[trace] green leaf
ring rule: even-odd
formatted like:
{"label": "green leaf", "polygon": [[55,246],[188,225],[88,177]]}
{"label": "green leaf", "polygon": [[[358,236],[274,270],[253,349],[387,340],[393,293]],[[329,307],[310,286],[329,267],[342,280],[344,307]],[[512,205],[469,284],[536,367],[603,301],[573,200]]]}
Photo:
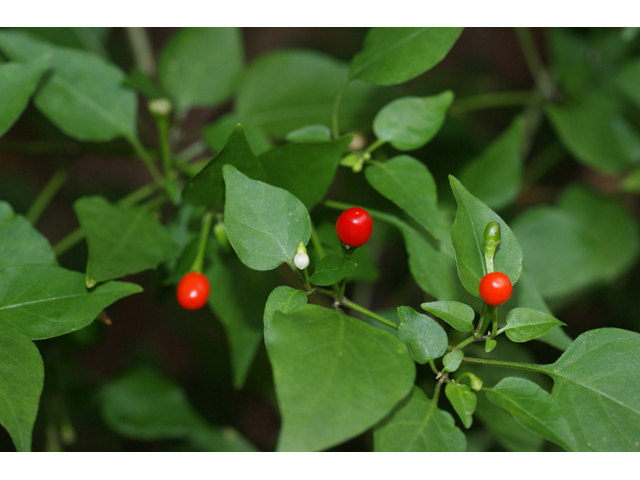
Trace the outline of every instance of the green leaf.
{"label": "green leaf", "polygon": [[617,80],[617,84],[621,91],[631,100],[635,103],[637,107],[640,107],[640,90],[638,86],[640,83],[640,58],[635,58],[624,65],[618,75]]}
{"label": "green leaf", "polygon": [[277,397],[283,420],[278,446],[278,451],[312,451],[323,450],[347,440],[361,433],[382,419],[411,390],[415,377],[415,364],[402,343],[389,333],[348,316],[337,310],[330,310],[314,304],[293,309],[287,314],[278,311],[274,313],[269,334],[266,339],[269,357],[272,364]]}
{"label": "green leaf", "polygon": [[376,452],[457,452],[466,450],[466,439],[464,434],[455,426],[453,417],[449,413],[439,409],[434,401],[429,399],[418,387],[414,387],[410,395],[395,409],[393,413],[377,426],[374,431],[374,444]]}
{"label": "green leaf", "polygon": [[252,151],[257,155],[259,155],[270,149],[272,145],[268,135],[260,126],[256,125],[247,119],[242,119],[238,114],[230,113],[220,117],[214,122],[204,127],[202,131],[202,138],[207,145],[215,152],[220,152],[224,147],[229,137],[237,126],[241,123],[248,143]]}
{"label": "green leaf", "polygon": [[274,147],[261,155],[258,159],[267,176],[268,183],[286,190],[294,195],[310,210],[322,200],[334,179],[336,170],[342,154],[346,151],[351,141],[350,134],[331,142],[311,143],[297,143]]}
{"label": "green leaf", "polygon": [[136,134],[137,100],[134,92],[122,85],[125,75],[119,68],[90,53],[68,48],[58,47],[35,39],[26,34],[19,32],[1,31],[0,36],[0,49],[14,61],[25,62],[49,55],[53,73],[34,96],[35,105],[46,117],[66,134],[78,140],[89,141],[107,141],[120,136],[133,139]]}
{"label": "green leaf", "polygon": [[562,325],[567,325],[550,315],[530,308],[515,308],[509,312],[506,319],[507,325],[503,330],[511,341],[520,343],[535,339],[545,334],[555,327]]}
{"label": "green leaf", "polygon": [[485,263],[483,237],[485,228],[489,222],[494,221],[499,223],[501,228],[501,241],[494,259],[494,267],[496,271],[506,274],[514,286],[522,272],[522,250],[518,241],[509,227],[499,216],[483,203],[468,192],[462,184],[454,177],[450,176],[451,185],[458,207],[456,218],[451,230],[452,237],[459,277],[465,289],[474,296],[479,297],[478,288],[480,281],[487,272]]}
{"label": "green leaf", "polygon": [[445,389],[445,393],[451,404],[461,420],[466,429],[471,427],[473,419],[472,417],[477,405],[477,398],[474,392],[466,385],[456,385],[452,383],[447,383]]}
{"label": "green leaf", "polygon": [[443,371],[452,372],[456,371],[459,367],[461,363],[465,353],[461,350],[453,350],[447,354],[443,358],[443,367],[444,365]]}
{"label": "green leaf", "polygon": [[382,163],[376,162],[365,170],[365,176],[370,185],[380,193],[409,214],[422,226],[436,238],[439,238],[439,216],[437,206],[437,188],[432,175],[425,165],[414,158],[406,155],[401,155]]}
{"label": "green leaf", "polygon": [[186,203],[197,205],[210,205],[216,209],[222,209],[224,202],[224,184],[222,170],[223,166],[227,164],[233,165],[241,172],[255,180],[266,180],[266,174],[251,149],[241,125],[237,125],[231,133],[219,154],[214,158],[194,177],[186,183],[182,191],[182,197]]}
{"label": "green leaf", "polygon": [[85,284],[83,274],[48,265],[26,265],[8,268],[0,271],[0,323],[12,325],[34,340],[56,337],[83,328],[92,322],[104,308],[121,298],[142,291],[138,285],[121,282],[109,282],[88,290]]}
{"label": "green leaf", "polygon": [[331,131],[326,125],[309,125],[288,133],[285,138],[288,142],[295,143],[314,143],[327,142],[331,141]]}
{"label": "green leaf", "polygon": [[560,198],[558,207],[541,206],[530,209],[513,222],[513,229],[521,243],[527,259],[527,270],[539,291],[546,298],[559,298],[576,292],[598,282],[610,282],[629,268],[636,260],[640,247],[640,239],[636,222],[618,201],[592,192],[585,187],[573,185],[565,189]]}
{"label": "green leaf", "polygon": [[433,67],[443,59],[452,47],[462,32],[462,28],[450,28],[432,27],[412,28],[404,27],[384,28],[378,27],[370,30],[366,36],[363,49],[353,58],[348,78],[359,78],[368,82],[380,85],[392,85],[405,82],[425,72]]}
{"label": "green leaf", "polygon": [[150,99],[155,99],[163,97],[162,93],[158,88],[153,80],[137,66],[134,65],[129,73],[123,81],[123,84],[135,90]]}
{"label": "green leaf", "polygon": [[55,265],[57,263],[55,255],[48,241],[22,216],[16,214],[8,203],[0,201],[0,270],[10,266],[37,264]]}
{"label": "green leaf", "polygon": [[525,131],[525,122],[523,117],[516,117],[505,132],[497,139],[478,157],[466,164],[460,175],[460,182],[466,186],[470,193],[491,208],[500,209],[510,205],[516,198],[519,192],[522,179],[523,155],[522,151]]}
{"label": "green leaf", "polygon": [[413,277],[423,291],[440,300],[448,300],[458,297],[458,291],[453,274],[454,264],[453,258],[441,251],[436,250],[424,237],[406,223],[391,215],[377,213],[377,217],[397,227],[403,236],[407,250],[409,267]]}
{"label": "green leaf", "polygon": [[22,451],[30,451],[33,426],[37,416],[39,401],[44,381],[44,367],[42,359],[36,346],[19,330],[0,321],[0,424],[4,426],[9,433],[17,450]]}
{"label": "green leaf", "polygon": [[[310,51],[288,49],[265,54],[253,62],[244,76],[237,96],[236,111],[243,123],[259,126],[272,135],[281,136],[306,125],[318,125],[331,126],[331,117],[336,96],[343,86],[348,74],[348,65],[322,53]],[[349,130],[358,127],[370,126],[371,120],[380,106],[374,95],[378,89],[363,82],[356,81],[350,83],[343,96],[339,112],[339,121],[342,129]]]}
{"label": "green leaf", "polygon": [[108,55],[105,48],[105,44],[110,31],[110,27],[19,27],[18,30],[27,32],[34,37],[42,39],[60,46],[86,50],[94,53],[106,59]]}
{"label": "green leaf", "polygon": [[433,302],[428,302],[421,304],[422,308],[443,320],[457,330],[463,332],[469,332],[473,330],[473,322],[475,315],[473,308],[463,303],[455,301],[437,301]]}
{"label": "green leaf", "polygon": [[271,290],[279,283],[275,273],[264,273],[251,270],[242,265],[235,255],[222,255],[218,249],[212,248],[210,252],[212,263],[205,273],[212,287],[208,301],[208,305],[224,326],[230,350],[231,363],[234,387],[238,389],[243,386],[263,337],[263,326],[261,321],[265,303]]}
{"label": "green leaf", "polygon": [[213,106],[226,101],[235,88],[243,66],[244,56],[241,34],[238,28],[183,28],[166,43],[159,56],[158,75],[165,89],[175,102],[177,112],[185,112],[191,108]]}
{"label": "green leaf", "polygon": [[640,160],[640,136],[620,114],[620,108],[603,94],[596,92],[577,103],[557,106],[547,106],[546,114],[555,130],[561,143],[578,161],[586,166],[607,174],[619,174],[631,164],[636,163]]}
{"label": "green leaf", "polygon": [[327,286],[335,284],[344,278],[356,268],[357,264],[351,261],[337,255],[327,255],[319,262],[313,274],[309,279],[310,283],[322,286]]}
{"label": "green leaf", "polygon": [[394,100],[383,108],[374,119],[373,128],[375,134],[379,140],[387,141],[395,148],[402,151],[413,150],[420,148],[432,139],[440,129],[445,120],[446,114],[454,99],[454,94],[450,91],[445,91],[438,95],[423,97],[405,97]]}
{"label": "green leaf", "polygon": [[398,328],[398,338],[408,345],[411,354],[415,361],[421,364],[425,364],[430,360],[434,360],[441,357],[446,351],[448,344],[448,339],[446,333],[436,321],[426,315],[417,312],[409,307],[402,306],[398,308],[398,316],[401,322]]}
{"label": "green leaf", "polygon": [[113,205],[101,197],[82,197],[74,203],[74,209],[85,234],[89,251],[86,274],[86,281],[89,288],[97,283],[154,268],[161,263],[178,256],[178,249],[164,227],[143,207],[133,207],[127,208]]}
{"label": "green leaf", "polygon": [[124,436],[140,440],[156,440],[179,439],[190,440],[197,444],[212,447],[217,451],[254,451],[255,449],[232,429],[223,429],[209,425],[192,407],[184,391],[177,385],[150,367],[140,367],[127,373],[106,385],[100,392],[99,397],[102,417],[110,428]]}
{"label": "green leaf", "polygon": [[0,97],[0,137],[6,133],[9,129],[20,116],[26,107],[30,98],[33,94],[42,75],[48,67],[48,61],[43,57],[24,64],[8,63],[0,65],[0,90],[2,94]]}
{"label": "green leaf", "polygon": [[567,421],[558,405],[552,396],[535,383],[524,378],[511,377],[501,380],[494,388],[485,390],[487,397],[491,402],[507,411],[520,423],[527,428],[558,445],[568,451],[576,451],[577,447],[575,439]]}
{"label": "green leaf", "polygon": [[303,306],[307,304],[307,293],[287,286],[279,286],[272,291],[267,300],[264,309],[263,321],[264,323],[264,333],[265,339],[269,338],[271,325],[274,313],[277,311],[287,313],[297,307]]}
{"label": "green leaf", "polygon": [[640,334],[633,332],[611,328],[603,328],[589,331],[579,336],[557,361],[548,367],[554,380],[552,395],[564,413],[577,442],[579,451],[640,451],[640,383],[637,378],[640,367]]}
{"label": "green leaf", "polygon": [[284,262],[293,265],[293,258],[299,242],[307,243],[310,237],[310,218],[307,210],[300,200],[285,190],[248,178],[231,165],[224,165],[223,172],[226,186],[225,225],[229,240],[241,261],[250,268],[257,270],[272,270]]}

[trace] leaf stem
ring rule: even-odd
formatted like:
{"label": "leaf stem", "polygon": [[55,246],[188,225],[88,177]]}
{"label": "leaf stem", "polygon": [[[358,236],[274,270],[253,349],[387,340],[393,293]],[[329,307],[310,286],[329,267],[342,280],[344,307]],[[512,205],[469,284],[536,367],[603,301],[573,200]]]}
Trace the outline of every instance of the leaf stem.
{"label": "leaf stem", "polygon": [[26,215],[27,220],[33,225],[35,224],[68,177],[69,171],[65,167],[55,172],[54,174],[40,192],[32,204]]}
{"label": "leaf stem", "polygon": [[201,273],[202,271],[208,238],[211,230],[212,221],[214,216],[214,212],[210,210],[202,217],[202,223],[199,241],[198,251],[195,260],[191,267],[190,272],[196,272]]}
{"label": "leaf stem", "polygon": [[369,310],[345,298],[343,298],[341,303],[346,307],[356,311],[394,329],[398,329],[398,325],[376,313]]}
{"label": "leaf stem", "polygon": [[550,376],[553,376],[554,372],[547,368],[541,365],[517,362],[496,360],[471,357],[463,357],[462,361],[466,363],[485,365],[496,366],[508,368],[514,368],[529,371],[543,373]]}
{"label": "leaf stem", "polygon": [[[341,303],[344,297],[344,292],[346,287],[347,279],[346,275],[340,282],[338,289],[337,303]],[[345,245],[342,245],[343,258],[348,261],[350,260],[355,250],[355,248],[346,247]]]}
{"label": "leaf stem", "polygon": [[494,108],[507,107],[519,107],[535,103],[539,100],[539,93],[535,91],[505,91],[503,92],[493,92],[475,95],[456,100],[452,106],[452,111],[459,113],[470,111]]}
{"label": "leaf stem", "polygon": [[325,253],[318,235],[313,223],[311,225],[311,242],[314,248],[318,255],[319,259],[320,260],[321,260],[325,257]]}
{"label": "leaf stem", "polygon": [[127,139],[133,148],[137,155],[143,163],[151,175],[155,182],[160,185],[164,185],[164,180],[160,172],[154,164],[152,158],[144,147],[138,139],[134,136],[126,136]]}
{"label": "leaf stem", "polygon": [[553,101],[559,97],[559,91],[552,80],[550,75],[543,65],[541,58],[537,50],[533,36],[530,29],[526,27],[516,27],[515,31],[523,53],[525,61],[533,77],[538,89],[548,101]]}
{"label": "leaf stem", "polygon": [[125,27],[125,29],[133,54],[136,64],[141,71],[150,76],[154,76],[156,70],[152,46],[145,27]]}
{"label": "leaf stem", "polygon": [[340,134],[339,127],[339,110],[342,98],[350,82],[350,78],[347,78],[341,87],[335,99],[332,111],[332,134],[334,139],[338,138]]}

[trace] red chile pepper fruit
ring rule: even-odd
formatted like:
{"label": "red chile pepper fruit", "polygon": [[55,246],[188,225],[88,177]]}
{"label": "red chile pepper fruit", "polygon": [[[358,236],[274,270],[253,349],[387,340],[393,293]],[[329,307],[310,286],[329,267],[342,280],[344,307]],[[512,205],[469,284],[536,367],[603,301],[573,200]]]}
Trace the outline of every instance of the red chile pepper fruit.
{"label": "red chile pepper fruit", "polygon": [[336,223],[336,232],[341,243],[352,248],[358,247],[363,245],[368,241],[371,236],[373,228],[373,222],[367,211],[362,208],[354,207],[343,212],[339,217]]}
{"label": "red chile pepper fruit", "polygon": [[494,272],[488,274],[483,277],[479,285],[479,292],[481,297],[488,305],[497,306],[503,304],[509,299],[512,293],[512,287],[510,279],[504,273],[498,272]]}
{"label": "red chile pepper fruit", "polygon": [[210,293],[210,285],[206,276],[201,273],[195,272],[189,272],[180,281],[177,288],[177,300],[182,307],[188,310],[196,310],[202,308],[206,303]]}

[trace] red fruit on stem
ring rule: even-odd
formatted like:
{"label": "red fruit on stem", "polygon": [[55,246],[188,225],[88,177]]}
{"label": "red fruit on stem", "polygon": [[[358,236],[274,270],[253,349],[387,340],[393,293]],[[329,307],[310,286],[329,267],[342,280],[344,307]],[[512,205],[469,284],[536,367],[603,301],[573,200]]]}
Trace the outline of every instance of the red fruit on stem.
{"label": "red fruit on stem", "polygon": [[177,300],[182,307],[188,310],[196,310],[202,308],[206,303],[210,293],[210,285],[206,276],[198,272],[188,272],[180,281],[177,288]]}
{"label": "red fruit on stem", "polygon": [[373,228],[373,222],[367,211],[362,208],[354,207],[343,212],[339,217],[336,223],[336,232],[341,243],[349,247],[355,248],[363,245],[368,241],[371,236]]}
{"label": "red fruit on stem", "polygon": [[512,285],[508,276],[500,272],[494,272],[488,274],[483,277],[479,285],[479,293],[483,300],[489,305],[496,306],[503,304],[509,299],[512,293]]}

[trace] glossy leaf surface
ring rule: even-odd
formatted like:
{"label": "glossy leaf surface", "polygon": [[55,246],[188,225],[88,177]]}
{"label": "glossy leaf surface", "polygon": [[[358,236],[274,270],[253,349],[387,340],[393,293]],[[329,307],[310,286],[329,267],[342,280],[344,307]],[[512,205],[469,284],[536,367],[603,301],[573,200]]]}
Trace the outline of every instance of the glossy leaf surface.
{"label": "glossy leaf surface", "polygon": [[507,411],[524,426],[529,429],[569,451],[575,451],[577,447],[574,436],[559,406],[552,396],[535,383],[523,378],[509,377],[502,380],[493,388],[486,392],[487,398],[492,402]]}
{"label": "glossy leaf surface", "polygon": [[452,47],[462,32],[462,28],[423,27],[419,28],[409,27],[401,27],[385,28],[379,27],[370,29],[365,39],[363,49],[353,58],[349,74],[350,78],[358,78],[368,82],[380,85],[392,85],[405,82],[421,74],[433,67],[443,59]]}
{"label": "glossy leaf surface", "polygon": [[374,132],[378,139],[387,141],[395,148],[402,151],[414,150],[420,148],[432,139],[440,129],[445,119],[447,111],[453,101],[454,96],[452,91],[446,91],[438,95],[426,97],[404,97],[393,101],[387,105],[379,112],[374,120],[373,127]]}
{"label": "glossy leaf surface", "polygon": [[366,178],[370,185],[382,195],[393,202],[409,214],[422,226],[436,238],[439,238],[439,216],[437,208],[437,191],[435,182],[432,175],[425,165],[414,158],[407,155],[401,155],[384,162],[377,162],[366,168],[365,173]]}
{"label": "glossy leaf surface", "polygon": [[317,265],[313,274],[309,279],[310,283],[322,286],[328,286],[336,283],[343,279],[356,268],[357,264],[353,261],[347,260],[337,255],[327,255]]}
{"label": "glossy leaf surface", "polygon": [[33,426],[35,422],[44,381],[44,365],[37,347],[19,330],[0,320],[0,425],[4,426],[9,433],[18,451],[30,451]]}
{"label": "glossy leaf surface", "polygon": [[411,308],[402,306],[398,308],[398,316],[401,322],[398,328],[398,336],[402,341],[406,343],[412,356],[416,362],[423,364],[441,357],[446,351],[448,344],[448,339],[446,333],[436,321],[426,315],[417,312]]}
{"label": "glossy leaf surface", "polygon": [[186,183],[182,191],[182,196],[185,202],[195,205],[209,205],[216,209],[222,209],[224,204],[224,183],[222,170],[224,165],[229,164],[234,166],[242,173],[255,180],[266,180],[266,174],[252,151],[246,138],[242,125],[237,125],[232,131],[222,149],[200,172]]}
{"label": "glossy leaf surface", "polygon": [[0,90],[2,94],[0,97],[0,138],[8,130],[20,116],[26,107],[31,96],[35,91],[37,84],[48,65],[48,59],[44,58],[40,58],[23,64],[13,63],[8,63],[0,65]]}
{"label": "glossy leaf surface", "polygon": [[478,288],[480,281],[487,272],[484,253],[484,231],[488,223],[494,221],[499,223],[501,228],[501,242],[494,258],[494,269],[508,276],[512,284],[516,283],[522,270],[522,250],[518,241],[509,227],[496,213],[475,197],[454,177],[450,176],[451,185],[458,207],[455,221],[451,230],[451,235],[455,253],[459,277],[466,290],[474,296],[479,296]]}
{"label": "glossy leaf surface", "polygon": [[165,44],[159,57],[158,75],[166,91],[176,103],[176,111],[183,112],[193,107],[213,106],[226,100],[236,86],[243,65],[244,55],[241,34],[238,28],[215,27],[201,28],[192,27],[182,29]]}
{"label": "glossy leaf surface", "polygon": [[310,451],[323,450],[358,435],[387,415],[395,405],[407,395],[412,388],[415,376],[415,365],[404,345],[391,334],[341,313],[315,305],[307,305],[293,310],[286,314],[276,311],[273,316],[270,332],[266,339],[269,356],[273,369],[277,396],[283,419],[278,445],[279,451]]}
{"label": "glossy leaf surface", "polygon": [[565,324],[551,315],[533,309],[525,308],[517,308],[510,311],[507,315],[506,322],[505,333],[510,340],[520,343],[535,339],[547,333],[553,328]]}
{"label": "glossy leaf surface", "polygon": [[428,302],[421,305],[422,308],[443,320],[457,330],[463,332],[469,332],[473,330],[473,322],[475,315],[473,308],[463,303],[455,301],[438,301],[434,302]]}
{"label": "glossy leaf surface", "polygon": [[287,286],[278,286],[272,291],[267,300],[264,309],[263,321],[264,325],[264,335],[266,340],[270,334],[270,329],[274,313],[277,311],[287,313],[294,308],[303,306],[307,304],[307,293]]}
{"label": "glossy leaf surface", "polygon": [[477,398],[475,393],[466,385],[456,385],[452,383],[447,383],[445,389],[445,393],[454,409],[460,418],[465,428],[470,428],[472,424],[473,418],[472,416],[475,411],[477,404]]}
{"label": "glossy leaf surface", "polygon": [[121,298],[142,291],[138,285],[121,282],[108,282],[89,290],[85,284],[83,274],[54,266],[42,265],[24,265],[26,266],[8,267],[0,272],[0,323],[12,325],[30,338],[35,340],[59,336],[83,328],[92,322],[104,308]]}
{"label": "glossy leaf surface", "polygon": [[229,240],[241,261],[250,268],[257,270],[271,270],[286,262],[293,266],[293,259],[299,241],[308,242],[311,230],[309,214],[301,201],[287,191],[249,178],[230,165],[224,165],[223,172],[226,186],[225,225]]}
{"label": "glossy leaf surface", "polygon": [[10,266],[37,264],[56,265],[55,255],[48,241],[22,216],[16,214],[8,203],[0,201],[0,270]]}
{"label": "glossy leaf surface", "polygon": [[45,56],[49,56],[53,74],[38,91],[34,98],[37,108],[53,123],[68,135],[78,140],[91,141],[107,141],[119,136],[133,138],[136,134],[137,101],[134,93],[122,84],[125,77],[124,73],[117,67],[92,54],[74,49],[59,47],[37,40],[22,32],[2,31],[0,35],[0,50],[14,61],[25,62]]}
{"label": "glossy leaf surface", "polygon": [[374,443],[376,452],[457,452],[466,450],[466,439],[463,433],[454,425],[454,419],[449,413],[439,409],[436,404],[425,395],[418,387],[414,387],[410,395],[395,409],[393,413],[377,426],[374,432]]}
{"label": "glossy leaf surface", "polygon": [[92,286],[97,283],[154,268],[161,263],[177,256],[179,252],[175,244],[163,226],[143,207],[126,208],[110,204],[106,199],[97,197],[84,197],[74,202],[74,208],[86,237],[89,250],[86,273],[87,285]]}

